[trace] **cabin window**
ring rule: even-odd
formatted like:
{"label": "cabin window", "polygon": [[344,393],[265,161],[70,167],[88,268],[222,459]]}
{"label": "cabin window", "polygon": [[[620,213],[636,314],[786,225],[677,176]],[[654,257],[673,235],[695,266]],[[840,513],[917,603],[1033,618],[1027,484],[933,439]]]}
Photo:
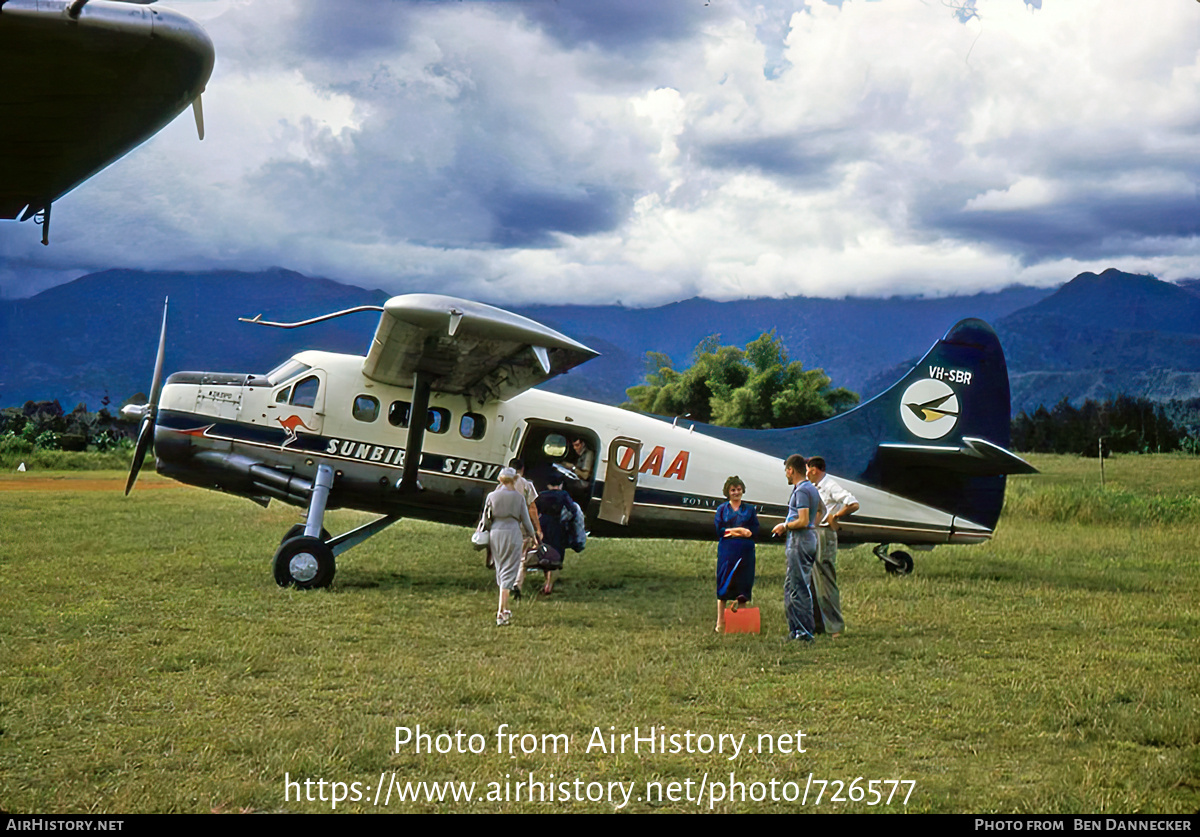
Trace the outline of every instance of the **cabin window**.
{"label": "cabin window", "polygon": [[311,376],[301,381],[295,385],[290,402],[293,406],[311,408],[315,406],[320,384],[319,378],[315,376]]}
{"label": "cabin window", "polygon": [[276,403],[287,403],[291,390],[290,386],[280,390],[275,399]]}
{"label": "cabin window", "polygon": [[552,433],[548,435],[543,443],[542,452],[548,457],[555,460],[560,459],[566,454],[568,447],[566,438],[562,435],[557,433]]}
{"label": "cabin window", "polygon": [[408,427],[411,404],[405,401],[395,401],[390,404],[388,415],[388,420],[391,425],[401,428],[406,428]]}
{"label": "cabin window", "polygon": [[368,395],[360,395],[355,398],[353,409],[353,417],[358,420],[364,422],[372,422],[376,420],[379,414],[380,402],[375,398]]}
{"label": "cabin window", "polygon": [[[449,429],[451,417],[450,412],[444,408],[430,407],[428,410],[427,431],[437,434],[445,433]],[[393,401],[390,406],[388,412],[388,420],[391,425],[400,428],[408,428],[410,419],[411,407],[410,402],[402,401]]]}
{"label": "cabin window", "polygon": [[617,448],[615,457],[619,468],[626,470],[635,470],[638,465],[638,455],[636,450],[628,445],[624,444],[620,444]]}
{"label": "cabin window", "polygon": [[463,438],[473,440],[478,440],[484,437],[486,430],[486,419],[483,415],[468,412],[464,414],[460,420],[459,432]]}
{"label": "cabin window", "polygon": [[449,411],[443,408],[430,407],[428,411],[427,431],[436,434],[442,434],[447,432],[450,425],[451,415]]}

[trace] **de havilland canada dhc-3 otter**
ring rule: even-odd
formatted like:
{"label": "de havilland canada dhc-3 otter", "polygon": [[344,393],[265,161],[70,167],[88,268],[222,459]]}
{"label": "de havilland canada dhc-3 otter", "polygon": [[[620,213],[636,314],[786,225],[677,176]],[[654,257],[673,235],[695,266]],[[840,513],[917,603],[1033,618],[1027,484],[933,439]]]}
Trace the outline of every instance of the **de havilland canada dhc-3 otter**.
{"label": "de havilland canada dhc-3 otter", "polygon": [[[588,481],[567,482],[594,535],[713,539],[715,514],[726,478],[737,473],[746,485],[745,500],[757,507],[764,532],[785,516],[789,493],[781,465],[789,454],[823,455],[836,479],[857,497],[861,509],[841,522],[841,544],[872,543],[890,573],[911,572],[912,556],[888,545],[930,550],[934,545],[980,543],[992,537],[1003,503],[1006,476],[1035,470],[1009,450],[1010,394],[1005,360],[995,332],[980,319],[957,323],[898,384],[854,409],[817,424],[787,429],[747,430],[671,421],[533,388],[599,354],[576,341],[530,319],[482,303],[419,292],[297,323],[247,322],[290,329],[361,311],[381,312],[366,357],[312,350],[299,352],[267,374],[176,372],[161,382],[167,320],[165,309],[149,403],[122,411],[142,421],[126,492],[131,490],[151,443],[158,473],[188,484],[235,494],[265,505],[272,499],[303,507],[306,520],[286,533],[274,556],[274,577],[281,586],[326,587],[334,580],[337,556],[404,516],[473,525],[504,464],[518,456],[538,489],[569,461],[576,438],[594,452],[595,468]],[[354,508],[381,516],[358,528],[332,537],[323,527],[326,509]]]}

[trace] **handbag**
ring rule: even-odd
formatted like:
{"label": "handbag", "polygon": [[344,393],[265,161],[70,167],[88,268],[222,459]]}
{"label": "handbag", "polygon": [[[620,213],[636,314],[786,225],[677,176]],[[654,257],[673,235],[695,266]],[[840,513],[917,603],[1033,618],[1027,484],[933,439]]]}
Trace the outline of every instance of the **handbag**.
{"label": "handbag", "polygon": [[527,552],[525,558],[525,568],[542,570],[543,572],[561,570],[564,560],[558,550],[543,542]]}
{"label": "handbag", "polygon": [[488,548],[490,539],[488,530],[491,519],[490,505],[486,505],[476,529],[471,536],[471,542],[475,550],[480,551]]}

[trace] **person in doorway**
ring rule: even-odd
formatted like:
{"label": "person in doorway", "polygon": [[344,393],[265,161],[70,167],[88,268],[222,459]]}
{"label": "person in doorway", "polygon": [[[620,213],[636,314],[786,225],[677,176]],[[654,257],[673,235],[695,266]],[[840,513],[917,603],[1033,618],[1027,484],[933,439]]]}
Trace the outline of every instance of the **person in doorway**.
{"label": "person in doorway", "polygon": [[564,465],[566,469],[580,485],[586,485],[591,481],[595,466],[595,454],[582,438],[577,438],[572,441],[571,446],[577,456],[572,464]]}

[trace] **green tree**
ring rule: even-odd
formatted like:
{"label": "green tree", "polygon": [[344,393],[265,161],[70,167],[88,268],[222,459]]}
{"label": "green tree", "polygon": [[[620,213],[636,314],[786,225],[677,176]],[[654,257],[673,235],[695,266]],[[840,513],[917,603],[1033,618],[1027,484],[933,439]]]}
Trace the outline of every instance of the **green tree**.
{"label": "green tree", "polygon": [[1031,417],[1024,411],[1012,421],[1012,446],[1019,451],[1070,453],[1091,457],[1098,456],[1102,438],[1104,454],[1125,453],[1187,451],[1200,450],[1200,446],[1194,443],[1187,427],[1177,425],[1171,418],[1164,406],[1143,398],[1120,395],[1102,402],[1087,399],[1078,409],[1064,397],[1051,411],[1040,405]]}
{"label": "green tree", "polygon": [[771,330],[742,348],[721,345],[719,335],[708,336],[694,349],[691,367],[683,371],[675,370],[669,357],[659,352],[648,352],[646,383],[627,389],[628,407],[657,415],[686,416],[697,421],[725,426],[761,429],[802,425],[828,418],[857,404],[858,395],[844,388],[830,389],[831,380],[821,369],[805,370],[800,362],[790,360],[780,338]]}

